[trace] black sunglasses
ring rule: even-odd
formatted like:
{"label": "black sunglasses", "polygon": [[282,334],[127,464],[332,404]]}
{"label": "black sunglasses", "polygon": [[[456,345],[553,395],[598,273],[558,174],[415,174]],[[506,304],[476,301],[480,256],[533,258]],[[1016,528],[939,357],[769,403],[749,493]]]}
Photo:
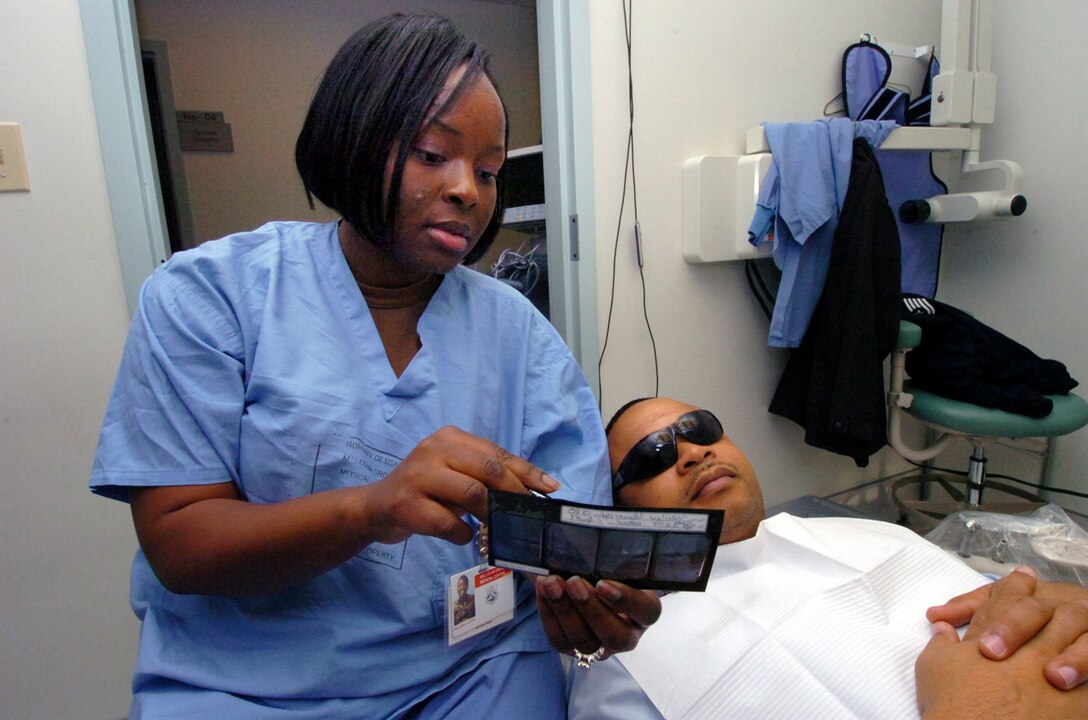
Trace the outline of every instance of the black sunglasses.
{"label": "black sunglasses", "polygon": [[647,435],[634,445],[625,457],[612,477],[613,493],[629,484],[654,477],[674,466],[679,457],[676,442],[677,434],[696,445],[707,446],[720,440],[724,433],[720,421],[709,411],[700,409],[683,415],[670,425]]}

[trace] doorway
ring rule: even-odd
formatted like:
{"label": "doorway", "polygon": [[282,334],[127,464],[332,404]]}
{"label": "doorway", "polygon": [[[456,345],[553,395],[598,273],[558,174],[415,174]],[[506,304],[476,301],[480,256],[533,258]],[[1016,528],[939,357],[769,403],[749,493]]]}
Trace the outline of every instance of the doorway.
{"label": "doorway", "polygon": [[169,60],[165,42],[144,40],[140,42],[142,75],[146,91],[148,116],[155,156],[155,162],[170,253],[194,247],[192,219],[177,123],[172,120],[176,117]]}

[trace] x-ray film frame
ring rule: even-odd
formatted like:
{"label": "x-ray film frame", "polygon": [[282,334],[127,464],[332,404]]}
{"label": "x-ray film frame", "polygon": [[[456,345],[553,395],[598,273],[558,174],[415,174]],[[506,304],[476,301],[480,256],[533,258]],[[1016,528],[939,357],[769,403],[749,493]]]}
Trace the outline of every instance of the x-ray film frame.
{"label": "x-ray film frame", "polygon": [[[491,490],[489,494],[489,533],[488,558],[491,565],[539,575],[556,574],[565,577],[576,574],[593,583],[600,579],[617,580],[633,587],[645,589],[703,591],[711,570],[724,518],[724,511],[674,508],[633,509],[591,505],[529,495]],[[689,558],[689,562],[679,562],[666,551],[670,545],[688,546],[681,555]],[[624,557],[629,545],[642,544],[634,550],[645,547],[650,538],[648,552]],[[601,557],[601,546],[614,547],[618,553]],[[630,571],[641,562],[646,570],[641,573]]]}

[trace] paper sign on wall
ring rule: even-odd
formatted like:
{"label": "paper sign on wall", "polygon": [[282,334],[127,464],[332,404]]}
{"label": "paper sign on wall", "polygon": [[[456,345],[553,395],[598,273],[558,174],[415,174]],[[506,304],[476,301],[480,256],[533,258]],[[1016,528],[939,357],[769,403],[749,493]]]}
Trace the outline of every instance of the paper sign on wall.
{"label": "paper sign on wall", "polygon": [[179,135],[179,140],[182,151],[195,152],[234,152],[231,125],[226,123],[223,112],[203,111],[179,111],[176,113]]}

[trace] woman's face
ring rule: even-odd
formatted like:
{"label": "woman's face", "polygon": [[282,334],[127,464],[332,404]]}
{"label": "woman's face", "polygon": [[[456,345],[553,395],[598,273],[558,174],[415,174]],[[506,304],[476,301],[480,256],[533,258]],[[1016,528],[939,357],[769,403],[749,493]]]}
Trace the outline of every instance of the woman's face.
{"label": "woman's face", "polygon": [[[497,92],[485,76],[481,75],[463,88],[457,101],[441,115],[431,115],[409,151],[403,172],[391,252],[398,264],[411,271],[445,273],[457,266],[476,244],[493,216],[497,201],[496,175],[505,160],[505,121],[503,108]],[[462,67],[451,73],[434,104],[435,109],[442,107],[464,74]],[[391,180],[393,158],[392,154],[386,172],[386,188]]]}

